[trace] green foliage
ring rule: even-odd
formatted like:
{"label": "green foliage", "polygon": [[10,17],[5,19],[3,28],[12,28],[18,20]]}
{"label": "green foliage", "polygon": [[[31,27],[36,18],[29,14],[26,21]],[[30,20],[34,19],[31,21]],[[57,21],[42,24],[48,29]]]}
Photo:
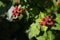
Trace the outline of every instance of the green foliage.
{"label": "green foliage", "polygon": [[34,23],[32,23],[30,27],[28,34],[29,33],[28,37],[29,35],[29,39],[31,39],[33,37],[37,37],[35,36],[39,35],[40,31],[40,27]]}
{"label": "green foliage", "polygon": [[55,19],[57,23],[54,24],[57,26],[55,26],[50,29],[59,30],[60,30],[60,14],[56,14],[56,19]]}
{"label": "green foliage", "polygon": [[42,31],[46,32],[48,28],[47,26],[42,26],[41,29]]}
{"label": "green foliage", "polygon": [[55,30],[60,30],[60,24],[56,24],[56,26],[54,26],[50,29]]}
{"label": "green foliage", "polygon": [[60,14],[56,14],[56,20],[59,25],[60,23],[59,21],[60,21],[59,17],[60,19]]}
{"label": "green foliage", "polygon": [[41,36],[37,37],[37,40],[45,40],[45,37],[44,36]]}
{"label": "green foliage", "polygon": [[3,7],[7,4],[4,4],[4,3],[0,1],[0,7],[3,6]]}
{"label": "green foliage", "polygon": [[48,35],[47,40],[54,40],[55,37],[53,33],[51,32],[53,31],[48,31],[47,34]]}

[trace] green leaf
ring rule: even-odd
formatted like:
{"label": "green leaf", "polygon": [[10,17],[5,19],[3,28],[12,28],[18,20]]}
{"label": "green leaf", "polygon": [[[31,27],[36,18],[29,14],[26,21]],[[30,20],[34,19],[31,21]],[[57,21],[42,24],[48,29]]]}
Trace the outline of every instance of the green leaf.
{"label": "green leaf", "polygon": [[54,24],[57,26],[54,26],[50,29],[56,30],[60,30],[60,14],[56,14],[56,22],[58,23]]}
{"label": "green leaf", "polygon": [[4,3],[0,1],[0,6],[6,7],[5,6],[7,5],[5,4]]}
{"label": "green leaf", "polygon": [[60,23],[60,14],[56,14],[56,20],[59,25]]}
{"label": "green leaf", "polygon": [[40,29],[37,29],[40,27],[38,26],[37,25],[33,23],[30,27],[29,31],[30,29],[29,34],[29,39],[33,38],[31,37],[36,37],[36,35],[39,35],[40,31]]}
{"label": "green leaf", "polygon": [[47,40],[54,40],[55,37],[52,33],[52,31],[48,31],[47,34],[48,35]]}
{"label": "green leaf", "polygon": [[26,9],[26,12],[27,18],[26,18],[28,21],[29,17],[29,13]]}
{"label": "green leaf", "polygon": [[46,10],[49,14],[51,11],[51,9],[46,9]]}
{"label": "green leaf", "polygon": [[45,13],[41,12],[39,14],[40,19],[41,18],[45,17]]}
{"label": "green leaf", "polygon": [[60,19],[60,14],[56,14],[56,19],[57,23],[55,24],[56,26],[54,28],[54,26],[50,29],[56,30],[60,30],[60,21],[59,23]]}
{"label": "green leaf", "polygon": [[35,38],[38,40],[46,40],[47,36],[47,33],[45,31],[44,34],[41,36]]}
{"label": "green leaf", "polygon": [[60,30],[60,24],[56,24],[56,27],[53,27],[50,29],[55,30]]}
{"label": "green leaf", "polygon": [[23,0],[26,2],[27,2],[27,0]]}
{"label": "green leaf", "polygon": [[21,13],[20,16],[18,18],[20,21],[23,17],[23,16]]}
{"label": "green leaf", "polygon": [[41,22],[41,19],[39,18],[37,19],[36,20],[37,23]]}
{"label": "green leaf", "polygon": [[37,37],[37,40],[45,40],[45,37],[44,36],[41,36]]}
{"label": "green leaf", "polygon": [[55,7],[58,5],[56,1],[57,0],[53,0],[53,3]]}
{"label": "green leaf", "polygon": [[47,31],[48,27],[46,26],[41,26],[41,30],[45,32]]}

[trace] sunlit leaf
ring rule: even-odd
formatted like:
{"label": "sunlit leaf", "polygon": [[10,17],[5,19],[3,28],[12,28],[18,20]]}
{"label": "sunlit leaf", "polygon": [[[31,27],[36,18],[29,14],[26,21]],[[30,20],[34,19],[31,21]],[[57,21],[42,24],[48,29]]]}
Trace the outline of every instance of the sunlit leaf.
{"label": "sunlit leaf", "polygon": [[47,38],[47,33],[46,32],[41,36],[35,38],[38,40],[46,40]]}
{"label": "sunlit leaf", "polygon": [[45,37],[44,36],[41,36],[37,37],[37,40],[45,40]]}
{"label": "sunlit leaf", "polygon": [[45,32],[47,31],[48,27],[46,26],[41,26],[41,30]]}
{"label": "sunlit leaf", "polygon": [[33,23],[30,28],[29,31],[30,29],[29,33],[29,37],[31,40],[32,37],[36,37],[36,35],[39,35],[40,31],[38,28],[40,26],[37,26],[37,25]]}
{"label": "sunlit leaf", "polygon": [[37,19],[36,20],[37,23],[41,22],[41,19],[39,18]]}
{"label": "sunlit leaf", "polygon": [[60,23],[60,14],[56,14],[56,20],[59,25]]}
{"label": "sunlit leaf", "polygon": [[26,9],[26,12],[27,18],[26,18],[28,21],[29,17],[29,13]]}
{"label": "sunlit leaf", "polygon": [[50,29],[55,30],[60,30],[60,24],[56,24],[56,26],[54,26]]}
{"label": "sunlit leaf", "polygon": [[40,19],[41,18],[45,17],[45,13],[41,12],[39,14]]}
{"label": "sunlit leaf", "polygon": [[54,40],[55,37],[53,33],[52,35],[52,31],[48,31],[47,34],[48,35],[47,40]]}

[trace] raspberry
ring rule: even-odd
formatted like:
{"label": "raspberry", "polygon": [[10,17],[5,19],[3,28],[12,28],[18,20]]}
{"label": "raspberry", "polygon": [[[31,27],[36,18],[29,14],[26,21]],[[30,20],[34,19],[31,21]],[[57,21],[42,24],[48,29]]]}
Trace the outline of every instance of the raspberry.
{"label": "raspberry", "polygon": [[11,12],[14,13],[14,10]]}
{"label": "raspberry", "polygon": [[51,17],[47,16],[46,18],[41,18],[41,19],[43,22],[38,23],[41,25],[45,25],[43,26],[50,25],[51,26],[55,23],[53,22]]}
{"label": "raspberry", "polygon": [[16,10],[13,10],[12,13],[16,13]]}
{"label": "raspberry", "polygon": [[42,22],[43,25],[46,26],[47,22],[43,21],[45,22]]}
{"label": "raspberry", "polygon": [[52,21],[48,24],[50,25],[53,25],[54,23]]}
{"label": "raspberry", "polygon": [[46,18],[41,18],[42,21],[46,20],[44,19]]}
{"label": "raspberry", "polygon": [[12,15],[15,15],[15,13],[12,13]]}
{"label": "raspberry", "polygon": [[45,19],[46,22],[51,21],[52,21],[52,17],[51,19],[48,15]]}
{"label": "raspberry", "polygon": [[45,20],[47,23],[49,21],[49,17],[46,17]]}
{"label": "raspberry", "polygon": [[60,2],[57,3],[60,5]]}
{"label": "raspberry", "polygon": [[49,21],[52,21],[51,17],[50,19],[49,17]]}
{"label": "raspberry", "polygon": [[18,8],[18,6],[14,6],[16,7],[13,9],[17,10]]}
{"label": "raspberry", "polygon": [[14,15],[19,16],[19,14],[17,13]]}

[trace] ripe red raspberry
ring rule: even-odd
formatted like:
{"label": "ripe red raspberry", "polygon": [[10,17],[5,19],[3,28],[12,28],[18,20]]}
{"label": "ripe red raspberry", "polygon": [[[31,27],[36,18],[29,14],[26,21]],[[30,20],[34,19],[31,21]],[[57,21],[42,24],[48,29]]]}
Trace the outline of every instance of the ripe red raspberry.
{"label": "ripe red raspberry", "polygon": [[44,19],[46,18],[41,18],[42,21],[46,20]]}
{"label": "ripe red raspberry", "polygon": [[49,21],[52,21],[52,18],[49,18]]}
{"label": "ripe red raspberry", "polygon": [[45,19],[46,23],[47,22],[49,21],[49,17],[48,15]]}
{"label": "ripe red raspberry", "polygon": [[47,22],[43,21],[45,22],[42,22],[43,25],[46,26]]}
{"label": "ripe red raspberry", "polygon": [[12,13],[16,13],[16,10],[13,10]]}
{"label": "ripe red raspberry", "polygon": [[17,13],[14,15],[18,16],[21,14]]}
{"label": "ripe red raspberry", "polygon": [[50,25],[53,25],[54,23],[52,21],[48,24]]}
{"label": "ripe red raspberry", "polygon": [[60,5],[60,2],[57,3]]}
{"label": "ripe red raspberry", "polygon": [[18,8],[18,6],[15,6],[14,10],[17,10]]}

